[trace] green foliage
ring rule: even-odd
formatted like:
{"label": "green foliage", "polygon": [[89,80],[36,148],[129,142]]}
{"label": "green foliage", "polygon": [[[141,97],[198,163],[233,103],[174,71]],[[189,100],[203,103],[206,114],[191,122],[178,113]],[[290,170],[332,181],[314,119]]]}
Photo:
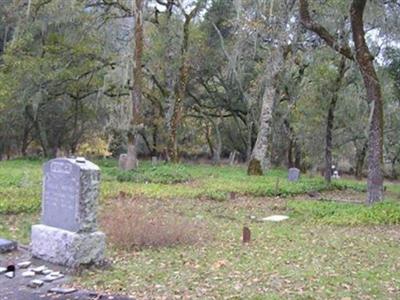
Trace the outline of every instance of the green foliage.
{"label": "green foliage", "polygon": [[160,166],[146,167],[140,167],[134,170],[128,171],[120,171],[116,178],[120,182],[127,182],[146,183],[150,183],[171,184],[188,182],[191,178],[190,173],[186,167],[182,165],[158,165]]}
{"label": "green foliage", "polygon": [[367,206],[359,204],[347,203],[338,203],[330,201],[322,201],[318,202],[312,201],[289,201],[288,206],[292,211],[291,216],[302,219],[302,221],[315,223],[339,225],[389,225],[400,224],[400,205],[398,202],[388,201],[376,204],[372,206]]}
{"label": "green foliage", "polygon": [[[101,189],[102,201],[115,196],[121,191],[136,196],[142,195],[148,197],[167,199],[177,198],[184,199],[210,199],[218,201],[223,201],[227,199],[230,192],[234,192],[239,195],[258,197],[288,197],[306,193],[330,190],[346,190],[365,191],[365,183],[348,180],[333,181],[332,185],[327,185],[321,177],[311,178],[303,175],[298,182],[287,182],[287,170],[268,170],[264,176],[248,177],[245,167],[216,166],[204,165],[174,164],[160,164],[153,167],[149,161],[142,161],[139,168],[133,171],[125,172],[119,170],[115,159],[103,159],[96,161],[102,169],[102,182]],[[30,159],[26,160],[0,161],[0,213],[38,212],[40,208],[41,174],[42,160]],[[390,184],[389,189],[393,190],[397,187]]]}
{"label": "green foliage", "polygon": [[0,163],[0,214],[31,212],[35,212],[40,209],[41,175],[39,161],[15,161],[7,163]]}

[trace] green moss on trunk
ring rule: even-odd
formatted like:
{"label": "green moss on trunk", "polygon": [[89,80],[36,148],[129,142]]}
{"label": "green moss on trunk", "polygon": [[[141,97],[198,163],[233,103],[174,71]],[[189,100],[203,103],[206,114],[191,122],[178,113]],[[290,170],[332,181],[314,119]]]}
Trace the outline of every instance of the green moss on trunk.
{"label": "green moss on trunk", "polygon": [[254,158],[250,160],[248,167],[247,174],[251,176],[262,176],[263,174],[263,172],[261,166],[261,162],[258,160]]}

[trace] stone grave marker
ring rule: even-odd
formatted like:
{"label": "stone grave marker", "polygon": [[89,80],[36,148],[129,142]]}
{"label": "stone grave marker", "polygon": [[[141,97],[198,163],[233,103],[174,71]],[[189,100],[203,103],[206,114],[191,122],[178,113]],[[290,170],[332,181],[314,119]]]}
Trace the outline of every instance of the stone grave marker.
{"label": "stone grave marker", "polygon": [[243,244],[249,243],[251,239],[251,232],[249,228],[245,226],[243,228],[243,233],[242,240]]}
{"label": "stone grave marker", "polygon": [[99,263],[104,259],[105,241],[104,233],[97,231],[97,206],[100,182],[100,171],[99,167],[83,158],[57,158],[46,163],[43,168],[44,173],[42,199],[42,213],[41,224],[32,226],[32,256],[57,264],[68,266],[77,266],[83,264]]}
{"label": "stone grave marker", "polygon": [[12,251],[17,249],[17,242],[4,239],[0,238],[0,253],[3,253]]}
{"label": "stone grave marker", "polygon": [[127,154],[120,154],[118,163],[119,167],[121,170],[125,170],[126,168]]}
{"label": "stone grave marker", "polygon": [[299,180],[300,174],[300,170],[296,168],[290,168],[288,174],[288,180],[292,182],[295,182]]}

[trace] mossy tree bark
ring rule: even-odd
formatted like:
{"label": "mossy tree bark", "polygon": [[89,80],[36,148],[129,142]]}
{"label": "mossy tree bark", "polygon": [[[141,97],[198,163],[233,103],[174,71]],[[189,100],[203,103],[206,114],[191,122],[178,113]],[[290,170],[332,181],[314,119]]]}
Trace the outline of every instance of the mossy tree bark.
{"label": "mossy tree bark", "polygon": [[331,183],[332,169],[331,170],[332,163],[332,134],[334,122],[334,114],[338,98],[338,94],[341,86],[341,83],[345,73],[345,57],[342,57],[338,67],[338,73],[336,79],[333,83],[334,83],[331,97],[328,110],[326,127],[325,150],[325,178],[326,182]]}
{"label": "mossy tree bark", "polygon": [[347,58],[356,61],[363,79],[367,95],[367,100],[372,104],[371,119],[369,131],[368,148],[368,184],[366,204],[372,204],[383,200],[383,102],[380,83],[373,64],[374,58],[371,54],[367,45],[365,38],[364,24],[363,17],[367,0],[352,0],[350,7],[350,18],[353,40],[355,48],[355,54],[351,49],[348,44],[340,42],[321,25],[313,20],[310,15],[308,1],[306,0],[300,0],[300,19],[303,26],[309,30],[314,32],[328,44],[333,49]]}
{"label": "mossy tree bark", "polygon": [[127,158],[125,166],[125,170],[130,170],[135,169],[138,165],[137,152],[137,148],[139,133],[139,131],[143,125],[143,118],[141,114],[142,90],[142,83],[143,77],[142,66],[143,44],[143,0],[134,0],[132,9],[135,20],[134,38],[135,42],[134,53],[134,58],[132,74],[133,78],[133,83],[131,96],[132,106],[132,115],[130,132],[128,134],[128,147]]}

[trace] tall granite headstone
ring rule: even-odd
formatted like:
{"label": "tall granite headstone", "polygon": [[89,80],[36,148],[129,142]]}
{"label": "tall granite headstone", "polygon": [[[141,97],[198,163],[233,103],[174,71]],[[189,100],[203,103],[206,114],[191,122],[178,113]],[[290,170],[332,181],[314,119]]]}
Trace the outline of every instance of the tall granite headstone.
{"label": "tall granite headstone", "polygon": [[288,172],[288,180],[294,182],[299,180],[300,174],[300,170],[297,168],[290,168]]}
{"label": "tall granite headstone", "polygon": [[42,199],[42,213],[41,224],[32,226],[32,254],[36,257],[54,263],[67,266],[77,266],[83,264],[95,264],[100,262],[104,259],[105,241],[104,233],[97,231],[97,208],[100,180],[100,171],[99,167],[83,158],[72,159],[66,158],[57,158],[46,163],[43,168],[44,173]]}

